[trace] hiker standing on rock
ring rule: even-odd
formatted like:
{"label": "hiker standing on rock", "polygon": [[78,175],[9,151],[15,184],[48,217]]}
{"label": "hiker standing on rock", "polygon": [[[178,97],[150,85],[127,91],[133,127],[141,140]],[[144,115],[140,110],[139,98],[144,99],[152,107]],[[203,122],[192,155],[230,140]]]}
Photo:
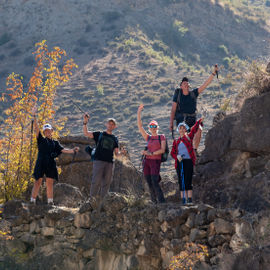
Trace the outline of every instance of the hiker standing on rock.
{"label": "hiker standing on rock", "polygon": [[179,138],[173,142],[173,146],[171,151],[171,155],[175,160],[175,168],[177,173],[179,186],[182,202],[184,204],[188,203],[192,203],[192,186],[193,168],[195,164],[196,158],[193,147],[193,139],[202,123],[202,118],[195,123],[191,129],[190,133],[187,133],[189,126],[184,122],[179,123],[177,128],[177,132],[179,132]]}
{"label": "hiker standing on rock", "polygon": [[[187,77],[183,78],[180,84],[180,88],[176,88],[173,98],[171,113],[170,118],[170,130],[173,131],[173,122],[175,118],[177,127],[181,122],[185,122],[190,128],[195,124],[196,120],[196,113],[197,99],[198,95],[202,93],[212,81],[214,77],[218,71],[218,67],[219,66],[215,65],[214,70],[206,81],[201,86],[190,91],[189,88],[189,81]],[[202,132],[200,128],[196,134],[194,140],[194,149],[196,153],[200,142]]]}
{"label": "hiker standing on rock", "polygon": [[43,132],[44,136],[42,136],[37,123],[36,117],[37,109],[35,108],[33,109],[34,117],[34,122],[33,122],[36,135],[37,139],[38,151],[38,155],[34,170],[34,174],[35,182],[32,191],[31,199],[31,203],[36,203],[36,198],[38,194],[42,181],[44,175],[46,176],[47,198],[48,204],[53,204],[53,186],[54,180],[58,181],[58,173],[56,165],[55,158],[59,156],[62,153],[74,154],[79,151],[79,147],[75,147],[72,149],[63,148],[57,140],[53,140],[52,137],[53,129],[51,125],[47,123],[48,124],[43,125]]}
{"label": "hiker standing on rock", "polygon": [[154,203],[161,203],[165,202],[164,196],[159,184],[159,177],[161,162],[161,155],[165,152],[166,144],[166,139],[164,135],[158,135],[158,129],[159,127],[157,122],[153,120],[148,124],[150,135],[145,131],[142,125],[141,116],[141,112],[143,109],[143,105],[140,105],[138,109],[137,116],[137,120],[138,128],[140,132],[147,144],[146,150],[144,150],[142,154],[144,155],[143,173],[149,188],[151,199]]}
{"label": "hiker standing on rock", "polygon": [[85,136],[95,140],[96,148],[94,156],[93,167],[93,171],[91,184],[90,191],[90,198],[96,199],[99,198],[103,199],[106,194],[108,193],[110,186],[113,174],[113,169],[114,155],[120,155],[118,143],[118,138],[112,134],[113,131],[117,126],[116,120],[113,118],[109,118],[106,123],[106,131],[103,132],[99,131],[92,132],[87,130],[87,124],[89,120],[90,116],[86,112],[83,119],[83,131]]}

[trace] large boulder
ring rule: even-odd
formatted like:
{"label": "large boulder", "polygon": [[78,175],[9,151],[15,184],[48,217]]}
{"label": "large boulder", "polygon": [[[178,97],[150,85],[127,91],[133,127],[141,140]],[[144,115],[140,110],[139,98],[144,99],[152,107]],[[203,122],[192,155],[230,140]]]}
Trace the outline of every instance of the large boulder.
{"label": "large boulder", "polygon": [[[59,183],[66,183],[79,188],[82,193],[84,197],[89,197],[91,183],[93,162],[90,161],[90,157],[84,150],[86,146],[90,144],[93,148],[95,144],[93,140],[84,137],[76,136],[67,136],[60,139],[61,144],[66,147],[71,148],[75,146],[80,146],[80,151],[75,155],[61,155],[58,160],[58,164],[61,168],[61,173],[59,176]],[[138,196],[142,195],[144,191],[144,188],[141,174],[134,166],[130,160],[128,155],[124,155],[126,156],[121,156],[115,160],[114,172],[112,181],[110,191],[114,192],[118,192],[126,194],[132,194]]]}
{"label": "large boulder", "polygon": [[205,147],[196,169],[196,175],[194,178],[194,191],[195,201],[200,201],[217,206],[226,207],[237,207],[251,212],[255,212],[268,209],[270,206],[269,194],[270,190],[269,181],[270,175],[268,166],[270,158],[270,115],[269,111],[270,105],[270,91],[267,91],[247,99],[246,99],[240,111],[228,116],[222,121],[218,122],[207,134],[205,143]]}
{"label": "large boulder", "polygon": [[65,183],[57,183],[54,187],[54,203],[58,205],[60,205],[68,207],[78,207],[79,204],[83,202],[85,198],[84,197],[79,189],[79,188],[76,187]]}

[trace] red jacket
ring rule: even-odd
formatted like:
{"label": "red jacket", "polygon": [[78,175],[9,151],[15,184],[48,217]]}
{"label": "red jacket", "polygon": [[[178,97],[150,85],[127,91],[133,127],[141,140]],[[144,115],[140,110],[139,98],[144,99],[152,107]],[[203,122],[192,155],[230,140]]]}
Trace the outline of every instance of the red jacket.
{"label": "red jacket", "polygon": [[198,130],[199,126],[202,121],[202,119],[200,119],[196,121],[196,122],[192,127],[190,133],[188,133],[189,140],[185,134],[182,138],[180,137],[176,140],[173,141],[173,147],[172,145],[171,155],[175,160],[175,168],[177,168],[177,163],[178,145],[180,144],[181,140],[185,145],[186,146],[192,161],[193,165],[195,165],[196,160],[196,156],[194,152],[193,145],[193,140],[194,136]]}

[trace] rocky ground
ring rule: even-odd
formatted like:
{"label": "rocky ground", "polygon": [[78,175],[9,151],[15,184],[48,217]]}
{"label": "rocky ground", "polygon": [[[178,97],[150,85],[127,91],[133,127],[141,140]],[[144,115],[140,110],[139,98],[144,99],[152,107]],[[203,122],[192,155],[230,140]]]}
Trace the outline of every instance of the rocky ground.
{"label": "rocky ground", "polygon": [[[70,269],[129,270],[134,269],[153,270],[167,269],[172,261],[172,256],[177,255],[184,251],[186,243],[202,244],[207,246],[207,253],[198,260],[194,269],[260,269],[266,269],[270,268],[269,255],[269,249],[265,248],[258,249],[255,245],[266,243],[269,239],[269,231],[265,229],[265,224],[269,224],[269,217],[255,216],[251,219],[248,214],[238,210],[226,210],[214,208],[208,205],[184,206],[173,203],[154,205],[145,200],[135,200],[131,197],[112,193],[103,202],[98,209],[94,204],[86,203],[79,208],[39,206],[30,205],[19,201],[11,201],[5,205],[2,217],[9,223],[11,230],[10,234],[14,238],[7,240],[1,239],[0,264],[0,269],[40,269]],[[253,259],[248,258],[243,262],[243,257],[249,252],[259,255]],[[242,261],[241,268],[236,268],[240,259]]]}

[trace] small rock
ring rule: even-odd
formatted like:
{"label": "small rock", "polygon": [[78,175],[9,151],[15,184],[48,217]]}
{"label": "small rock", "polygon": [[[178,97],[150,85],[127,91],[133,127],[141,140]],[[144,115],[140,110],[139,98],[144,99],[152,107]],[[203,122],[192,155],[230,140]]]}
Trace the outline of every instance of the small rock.
{"label": "small rock", "polygon": [[199,240],[205,238],[206,238],[207,234],[207,232],[202,230],[196,229],[198,228],[194,228],[192,229],[191,230],[190,237],[190,241],[193,242],[197,241],[195,240]]}
{"label": "small rock", "polygon": [[25,233],[25,235],[24,233],[20,239],[22,242],[28,245],[34,245],[35,240],[35,236],[34,236],[29,233]]}
{"label": "small rock", "polygon": [[167,221],[163,222],[161,226],[160,226],[162,231],[165,233],[168,229],[169,226],[167,222],[165,222]]}
{"label": "small rock", "polygon": [[43,227],[41,230],[41,234],[46,237],[54,236],[54,231],[55,229],[51,227]]}
{"label": "small rock", "polygon": [[225,219],[218,218],[216,220],[215,218],[214,224],[215,230],[217,234],[232,234],[234,231],[234,226],[230,223],[224,220]]}
{"label": "small rock", "polygon": [[214,221],[214,220],[216,217],[216,209],[210,209],[207,214],[207,218],[208,222],[210,222]]}
{"label": "small rock", "polygon": [[226,238],[222,235],[214,235],[209,237],[208,238],[208,243],[209,243],[211,247],[216,247],[222,245],[225,241],[226,243]]}
{"label": "small rock", "polygon": [[146,254],[146,248],[144,242],[144,241],[143,239],[136,254],[139,256],[142,256]]}
{"label": "small rock", "polygon": [[92,223],[91,219],[90,214],[89,212],[86,212],[82,214],[78,213],[75,215],[74,222],[74,226],[78,228],[90,228]]}
{"label": "small rock", "polygon": [[191,213],[188,217],[186,222],[185,225],[189,228],[193,228],[194,226],[195,217],[195,213]]}

